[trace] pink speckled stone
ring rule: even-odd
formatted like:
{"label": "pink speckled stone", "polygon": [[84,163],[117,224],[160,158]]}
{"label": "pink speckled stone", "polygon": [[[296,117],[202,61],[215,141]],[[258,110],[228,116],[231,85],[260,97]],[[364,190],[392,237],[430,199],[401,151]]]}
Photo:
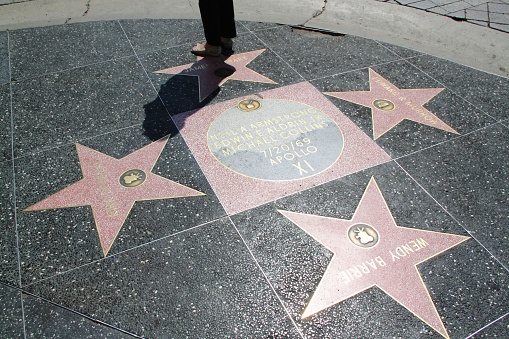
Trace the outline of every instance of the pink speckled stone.
{"label": "pink speckled stone", "polygon": [[[443,88],[403,89],[398,88],[373,70],[369,69],[369,73],[370,91],[340,92],[330,92],[325,94],[332,96],[371,108],[372,112],[373,128],[373,136],[375,140],[389,131],[405,119],[446,131],[451,133],[460,134],[422,106],[443,90]],[[384,110],[374,105],[375,100],[389,100],[395,107],[391,110]]]}
{"label": "pink speckled stone", "polygon": [[[262,49],[233,55],[229,56],[211,57],[204,58],[198,57],[198,61],[195,63],[159,70],[153,73],[174,74],[199,77],[199,100],[202,101],[215,90],[229,80],[235,80],[257,82],[276,84],[274,81],[248,68],[247,65],[266,50]],[[220,77],[215,74],[215,71],[223,68],[229,69],[235,72],[232,75],[225,78]]]}
{"label": "pink speckled stone", "polygon": [[[351,221],[285,211],[278,211],[334,253],[333,257],[323,277],[304,311],[302,318],[308,317],[376,285],[394,299],[445,337],[449,338],[446,330],[416,266],[470,238],[468,237],[401,227],[397,226],[379,188],[372,178]],[[368,248],[359,246],[350,240],[348,231],[352,226],[359,229],[364,226],[375,230],[378,235],[378,242],[371,240],[374,246]]]}
{"label": "pink speckled stone", "polygon": [[[116,159],[82,145],[76,144],[77,151],[83,175],[83,179],[24,210],[30,211],[90,205],[92,209],[103,252],[106,256],[124,223],[133,206],[135,201],[173,198],[204,195],[204,194],[152,173],[150,173],[166,143],[169,137],[165,137],[144,147],[120,159]],[[119,180],[125,172],[133,169],[143,171],[147,177],[138,187],[125,187],[120,184]]]}
{"label": "pink speckled stone", "polygon": [[[287,86],[250,96],[235,99],[178,115],[174,118],[182,134],[226,210],[231,215],[259,205],[344,176],[391,160],[390,156],[378,146],[329,101],[313,86],[306,81],[298,84]],[[286,181],[276,181],[262,180],[241,175],[227,168],[215,158],[208,148],[207,137],[208,128],[222,112],[235,106],[241,101],[249,98],[291,100],[312,106],[329,116],[339,127],[343,133],[344,139],[344,147],[343,152],[338,161],[324,171],[316,175],[302,179]]]}

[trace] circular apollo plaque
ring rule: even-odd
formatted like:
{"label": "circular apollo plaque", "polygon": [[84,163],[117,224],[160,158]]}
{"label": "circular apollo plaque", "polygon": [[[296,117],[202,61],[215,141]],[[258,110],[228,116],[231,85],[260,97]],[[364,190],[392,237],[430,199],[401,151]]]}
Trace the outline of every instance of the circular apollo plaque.
{"label": "circular apollo plaque", "polygon": [[144,182],[146,178],[146,174],[141,170],[137,169],[134,169],[127,171],[120,176],[119,181],[122,186],[130,188],[139,186]]}
{"label": "circular apollo plaque", "polygon": [[360,223],[354,225],[349,228],[348,232],[348,236],[351,242],[357,246],[364,248],[370,248],[375,246],[379,241],[379,235],[375,228],[369,225]]}
{"label": "circular apollo plaque", "polygon": [[344,145],[344,137],[336,123],[328,116],[316,108],[306,104],[293,101],[284,100],[252,98],[240,101],[236,106],[225,111],[216,118],[209,128],[207,136],[209,149],[218,161],[231,170],[246,176],[264,180],[297,180],[312,176],[322,172],[331,166],[340,158]]}

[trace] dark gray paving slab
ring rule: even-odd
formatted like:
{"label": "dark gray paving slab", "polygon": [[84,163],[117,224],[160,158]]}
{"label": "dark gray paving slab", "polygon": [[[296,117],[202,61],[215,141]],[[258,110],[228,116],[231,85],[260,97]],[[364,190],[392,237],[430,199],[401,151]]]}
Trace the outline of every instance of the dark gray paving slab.
{"label": "dark gray paving slab", "polygon": [[460,222],[496,257],[505,265],[509,265],[509,255],[507,250],[509,242],[509,231],[506,226],[509,208],[507,197],[509,168],[507,161],[509,154],[509,140],[507,129],[500,125],[495,125],[438,146],[398,160],[401,165],[434,197]]}
{"label": "dark gray paving slab", "polygon": [[[204,40],[203,26],[201,20],[192,20],[186,19],[178,20],[145,19],[141,20],[121,20],[120,23],[133,47],[137,53],[145,53],[181,45],[186,45],[188,52],[194,44]],[[238,35],[248,31],[243,24],[237,22],[236,26]]]}
{"label": "dark gray paving slab", "polygon": [[19,277],[18,262],[17,247],[16,230],[14,218],[14,193],[12,169],[12,164],[9,160],[5,162],[0,162],[0,185],[2,188],[0,191],[0,281],[8,283],[15,286],[19,284]]}
{"label": "dark gray paving slab", "polygon": [[[469,104],[449,90],[445,89],[432,98],[422,106],[443,122],[459,133],[459,135],[453,132],[405,119],[384,134],[376,138],[376,142],[394,157],[398,157],[449,140],[478,129],[495,122],[495,120],[487,116],[475,107]],[[391,84],[400,90],[404,89],[444,88],[443,86],[425,74],[406,62],[400,61],[370,68],[386,80],[387,85]],[[368,69],[356,71],[313,81],[314,85],[322,92],[346,92],[369,91],[377,84],[372,80],[373,84],[370,88]],[[372,108],[364,106],[328,95],[327,97],[345,114],[371,138],[375,138],[374,125],[380,122],[373,120]],[[404,107],[405,103],[396,102],[396,106]]]}
{"label": "dark gray paving slab", "polygon": [[422,56],[408,61],[422,70],[471,103],[483,111],[499,120],[508,118],[509,106],[508,94],[509,84],[509,79],[479,71],[457,64],[430,56]]}
{"label": "dark gray paving slab", "polygon": [[274,34],[270,31],[262,31],[257,33],[258,37],[300,73],[305,79],[309,80],[365,67],[399,59],[400,58],[373,40],[350,36],[333,36],[304,30],[285,27],[285,28],[278,30],[278,34]]}
{"label": "dark gray paving slab", "polygon": [[24,338],[22,309],[21,296],[20,292],[11,292],[0,296],[0,332],[3,338]]}
{"label": "dark gray paving slab", "polygon": [[2,295],[12,292],[13,290],[12,288],[8,286],[1,283],[0,284],[0,295]]}
{"label": "dark gray paving slab", "polygon": [[0,86],[0,147],[1,151],[0,156],[0,161],[4,161],[12,158],[12,146],[11,123],[11,107],[10,84],[5,84]]}
{"label": "dark gray paving slab", "polygon": [[[93,215],[90,205],[80,207],[56,208],[28,212],[23,210],[77,182],[84,176],[81,167],[88,163],[80,163],[75,145],[70,145],[16,160],[18,212],[22,283],[27,284],[99,259],[104,256],[97,228],[98,217]],[[203,174],[181,137],[177,135],[169,139],[150,172],[197,191],[205,195],[177,198],[151,200],[150,196],[136,201],[125,218],[108,254],[112,255],[125,250],[201,224],[225,215],[224,211]],[[86,140],[80,144],[117,159],[122,158],[135,152],[150,144],[151,140],[145,134],[147,126],[140,125],[132,128]],[[130,203],[113,194],[114,204],[120,206]],[[166,125],[170,123],[156,120],[154,124]],[[41,176],[41,168],[45,174]]]}
{"label": "dark gray paving slab", "polygon": [[[389,163],[323,185],[234,216],[233,220],[254,255],[301,330],[307,337],[328,338],[346,337],[351,338],[363,337],[367,332],[371,337],[440,338],[440,335],[377,287],[370,288],[301,321],[300,316],[314,293],[331,259],[333,253],[297,226],[281,215],[278,210],[289,211],[326,217],[350,220],[354,214],[371,176],[375,178],[397,225],[410,228],[462,235],[467,233],[445,211],[394,163]],[[505,286],[509,278],[507,272],[477,243],[471,239],[417,266],[423,281],[451,338],[464,338],[504,314],[509,294]],[[408,285],[409,290],[417,287]],[[409,275],[400,279],[409,279]]]}
{"label": "dark gray paving slab", "polygon": [[105,338],[132,338],[134,337],[114,329],[92,321],[82,316],[37,298],[23,294],[23,303],[25,322],[26,338],[73,338],[82,339]]}
{"label": "dark gray paving slab", "polygon": [[17,30],[10,32],[10,48],[12,81],[16,81],[41,75],[48,73],[60,71],[117,58],[133,55],[133,51],[118,22],[113,21],[99,22],[81,23],[22,30]]}
{"label": "dark gray paving slab", "polygon": [[144,53],[184,44],[188,44],[189,51],[192,44],[203,38],[203,30],[201,20],[155,20],[150,19],[146,20],[121,20],[120,23],[133,47],[137,53]]}
{"label": "dark gray paving slab", "polygon": [[155,100],[157,96],[142,67],[135,57],[122,59],[18,82],[13,84],[13,103],[15,134],[15,156],[22,156],[97,135],[140,124],[149,119],[155,119],[167,116],[167,112],[156,106],[144,107]]}
{"label": "dark gray paving slab", "polygon": [[506,316],[473,336],[472,335],[472,339],[491,338],[505,338],[509,332],[509,315]]}
{"label": "dark gray paving slab", "polygon": [[403,58],[407,58],[416,56],[424,54],[422,52],[416,51],[387,43],[381,42],[377,42],[394,53],[399,57]]}
{"label": "dark gray paving slab", "polygon": [[[225,218],[210,224],[133,250],[51,279],[29,287],[30,291],[92,317],[144,337],[207,338],[250,337],[255,338],[299,338],[298,334],[244,245],[234,228]],[[111,312],[111,305],[116,305],[116,311]]]}
{"label": "dark gray paving slab", "polygon": [[0,85],[10,82],[9,57],[8,44],[8,33],[6,32],[0,32]]}
{"label": "dark gray paving slab", "polygon": [[158,71],[183,65],[196,63],[198,59],[189,52],[188,46],[182,46],[140,56],[141,60],[150,76],[159,94],[168,110],[172,114],[183,112],[213,103],[262,91],[298,82],[303,80],[297,73],[275,54],[269,50],[251,33],[245,33],[235,39],[234,49],[236,54],[231,57],[243,58],[241,54],[253,51],[264,50],[260,55],[247,64],[247,68],[271,80],[276,83],[267,83],[252,81],[229,80],[207,98],[200,102],[199,97],[199,84],[197,76],[178,75],[153,73]]}

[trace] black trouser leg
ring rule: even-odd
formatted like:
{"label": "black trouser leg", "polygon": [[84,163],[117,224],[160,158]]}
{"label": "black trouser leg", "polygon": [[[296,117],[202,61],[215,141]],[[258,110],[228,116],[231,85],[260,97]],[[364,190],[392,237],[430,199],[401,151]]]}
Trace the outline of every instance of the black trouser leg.
{"label": "black trouser leg", "polygon": [[236,36],[236,31],[234,17],[234,13],[233,0],[199,0],[199,6],[204,29],[205,39],[210,45],[221,46],[221,37],[232,38]]}

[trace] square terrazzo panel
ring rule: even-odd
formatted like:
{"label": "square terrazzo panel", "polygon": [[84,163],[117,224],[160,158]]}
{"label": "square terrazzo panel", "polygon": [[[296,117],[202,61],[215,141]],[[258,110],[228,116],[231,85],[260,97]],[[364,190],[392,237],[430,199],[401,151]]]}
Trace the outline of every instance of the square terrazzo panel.
{"label": "square terrazzo panel", "polygon": [[80,315],[55,305],[34,297],[27,295],[23,295],[23,307],[25,322],[26,338],[77,338],[81,339],[90,338],[134,338],[132,336],[117,330],[92,321]]}
{"label": "square terrazzo panel", "polygon": [[1,151],[0,156],[0,161],[4,161],[12,158],[12,152],[11,117],[11,107],[10,84],[0,85],[0,131],[1,129],[0,138],[0,147]]}
{"label": "square terrazzo panel", "polygon": [[9,36],[10,45],[11,75],[14,82],[22,79],[35,77],[49,73],[61,71],[131,55],[134,53],[119,23],[115,21],[106,21],[102,22],[79,23],[10,31]]}
{"label": "square terrazzo panel", "polygon": [[[266,205],[232,216],[232,220],[305,337],[316,338],[345,338],[371,337],[438,338],[449,335],[453,338],[464,338],[504,314],[509,295],[505,286],[509,278],[507,272],[453,219],[395,163],[389,163],[309,189]],[[467,314],[476,316],[465,319]]]}
{"label": "square terrazzo panel", "polygon": [[23,322],[23,318],[21,296],[19,292],[13,290],[5,295],[0,295],[0,332],[4,338],[24,338]]}
{"label": "square terrazzo panel", "polygon": [[189,150],[178,134],[155,141],[146,138],[142,125],[133,128],[85,140],[75,145],[62,147],[16,160],[18,210],[18,228],[20,235],[20,253],[23,284],[28,284],[88,263],[181,231],[224,216],[225,212]]}
{"label": "square terrazzo panel", "polygon": [[144,337],[205,338],[299,338],[299,335],[236,231],[227,219],[223,219],[132,250],[28,287],[31,292],[76,311],[126,331]]}
{"label": "square terrazzo panel", "polygon": [[231,100],[174,116],[177,125],[228,214],[233,214],[325,182],[389,161],[390,157],[371,140],[309,83],[304,82]]}
{"label": "square terrazzo panel", "polygon": [[[169,112],[173,115],[213,103],[263,90],[270,89],[297,82],[303,80],[286,63],[262,44],[250,33],[240,35],[235,39],[234,54],[216,58],[197,58],[189,52],[189,48],[182,46],[140,56],[143,63]],[[233,71],[233,74],[219,75],[218,70]]]}
{"label": "square terrazzo panel", "polygon": [[[508,92],[509,86],[509,79],[480,71],[448,61],[430,56],[421,56],[408,61],[425,72],[461,97],[466,100],[486,114],[500,120],[508,118],[509,106]],[[501,70],[507,73],[507,70]]]}
{"label": "square terrazzo panel", "polygon": [[313,82],[337,107],[378,144],[394,157],[402,156],[457,137],[484,127],[496,121],[485,114],[425,74],[404,61],[400,61],[357,71],[320,79]]}
{"label": "square terrazzo panel", "polygon": [[495,125],[454,140],[398,160],[402,167],[406,170],[440,203],[496,257],[505,265],[509,264],[508,247],[509,234],[506,224],[509,209],[507,196],[508,184],[507,178],[509,169],[507,163],[509,154],[507,146],[509,141],[507,128],[499,125]]}
{"label": "square terrazzo panel", "polygon": [[287,27],[283,29],[264,31],[255,34],[307,80],[310,80],[339,73],[400,59],[399,57],[382,46],[375,41],[353,36],[331,36],[326,34]]}
{"label": "square terrazzo panel", "polygon": [[0,162],[0,184],[2,188],[0,191],[0,274],[0,281],[8,283],[12,285],[19,285],[19,276],[16,227],[15,223],[14,202],[14,188],[12,170],[12,165],[11,161]]}
{"label": "square terrazzo panel", "polygon": [[142,67],[135,57],[131,57],[81,68],[71,71],[53,74],[29,80],[13,83],[13,119],[16,132],[14,138],[15,156],[22,156],[97,135],[136,125],[148,120],[154,120],[169,116],[164,108],[155,104],[159,98]]}
{"label": "square terrazzo panel", "polygon": [[0,85],[10,82],[9,56],[8,43],[8,32],[0,32]]}

